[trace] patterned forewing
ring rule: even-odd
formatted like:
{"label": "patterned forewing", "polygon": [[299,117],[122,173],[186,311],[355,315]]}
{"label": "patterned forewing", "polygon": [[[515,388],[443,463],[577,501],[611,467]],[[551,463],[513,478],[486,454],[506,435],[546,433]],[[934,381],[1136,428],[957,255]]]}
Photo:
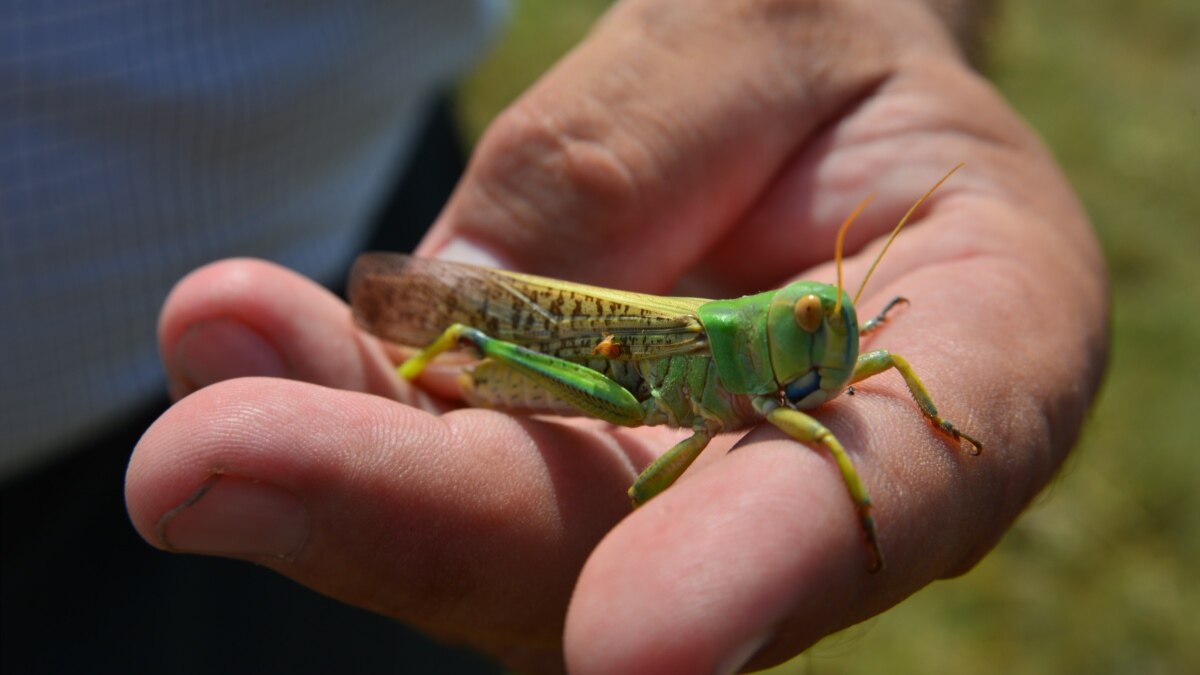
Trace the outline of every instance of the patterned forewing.
{"label": "patterned forewing", "polygon": [[623,360],[641,359],[695,352],[706,348],[703,331],[695,312],[707,299],[663,297],[601,288],[529,275],[397,254],[369,253],[357,259],[348,284],[351,303],[357,322],[370,333],[396,344],[427,346],[454,322],[473,326],[496,338],[574,360],[592,359],[598,345],[604,342],[604,358]]}

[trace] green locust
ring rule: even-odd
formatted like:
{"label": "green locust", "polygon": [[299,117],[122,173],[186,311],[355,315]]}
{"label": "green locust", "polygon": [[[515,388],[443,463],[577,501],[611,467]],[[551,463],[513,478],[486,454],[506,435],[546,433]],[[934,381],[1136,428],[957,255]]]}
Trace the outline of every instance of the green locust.
{"label": "green locust", "polygon": [[[924,385],[903,357],[880,349],[859,355],[859,336],[879,327],[902,297],[894,300],[876,317],[859,326],[853,301],[841,288],[841,251],[846,229],[871,199],[866,198],[842,224],[836,242],[837,285],[801,280],[779,289],[730,300],[664,297],[591,286],[526,274],[387,253],[368,253],[357,258],[348,283],[350,301],[359,326],[387,342],[423,348],[397,368],[401,377],[413,381],[433,358],[448,350],[468,346],[481,359],[459,377],[465,400],[471,405],[531,414],[585,415],[622,426],[665,425],[688,428],[694,432],[645,468],[628,491],[636,507],[668,488],[696,458],[715,434],[751,426],[764,418],[797,441],[830,451],[857,510],[871,557],[869,569],[876,572],[884,566],[868,493],[843,446],[828,429],[806,412],[834,398],[854,383],[893,368],[902,376],[925,418],[950,437],[970,443],[977,455],[983,445],[940,416]],[[921,203],[960,167],[956,167],[916,202],[895,228],[879,258]]]}

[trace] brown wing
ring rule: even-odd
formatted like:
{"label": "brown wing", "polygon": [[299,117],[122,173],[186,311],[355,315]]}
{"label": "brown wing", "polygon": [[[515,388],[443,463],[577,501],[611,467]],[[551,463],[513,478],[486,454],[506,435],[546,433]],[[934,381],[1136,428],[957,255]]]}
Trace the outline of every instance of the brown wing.
{"label": "brown wing", "polygon": [[587,358],[603,342],[602,353],[609,358],[638,359],[693,352],[707,347],[695,309],[709,300],[658,296],[602,288],[519,273],[390,253],[367,253],[357,259],[348,282],[348,293],[356,320],[367,331],[390,342],[420,347],[429,344],[454,322],[481,329],[493,337],[567,358]]}

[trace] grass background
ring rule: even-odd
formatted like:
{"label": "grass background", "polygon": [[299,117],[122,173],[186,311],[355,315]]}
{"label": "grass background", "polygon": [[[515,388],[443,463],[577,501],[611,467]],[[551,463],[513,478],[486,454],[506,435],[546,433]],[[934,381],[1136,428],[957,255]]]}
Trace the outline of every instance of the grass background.
{"label": "grass background", "polygon": [[[1053,148],[1084,200],[1105,248],[1111,275],[1113,304],[1113,353],[1107,379],[1083,438],[1058,479],[1016,525],[996,550],[965,578],[937,583],[880,618],[832,637],[773,673],[1200,673],[1200,585],[1195,582],[1200,565],[1200,442],[1191,427],[1200,413],[1200,223],[1200,8],[1196,0],[1149,0],[1138,4],[1111,0],[1001,0],[987,34],[986,73]],[[459,103],[467,134],[475,139],[487,122],[584,34],[609,2],[598,0],[521,0],[503,42],[459,91]]]}

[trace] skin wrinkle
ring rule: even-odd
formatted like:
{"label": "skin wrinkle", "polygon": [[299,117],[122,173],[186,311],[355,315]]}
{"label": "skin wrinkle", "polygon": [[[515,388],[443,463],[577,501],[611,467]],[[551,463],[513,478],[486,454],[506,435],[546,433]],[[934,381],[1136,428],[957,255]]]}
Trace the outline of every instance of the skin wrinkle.
{"label": "skin wrinkle", "polygon": [[[540,541],[546,538],[533,534],[537,530],[548,528],[553,532],[556,528],[554,523],[561,522],[554,518],[548,519],[530,520],[525,514],[532,512],[522,505],[526,491],[513,494],[511,504],[498,509],[474,507],[467,509],[474,513],[494,513],[491,517],[482,520],[474,519],[472,529],[482,533],[508,530],[509,535],[507,540],[511,540],[512,533],[519,532],[532,525],[536,529],[530,532],[534,540]],[[492,639],[502,639],[512,642],[521,640],[520,636],[529,634],[530,626],[540,625],[544,618],[531,615],[528,620],[532,622],[529,626],[511,625],[502,631],[498,630],[493,632]],[[516,449],[505,450],[504,456],[493,457],[491,462],[487,456],[479,457],[487,465],[497,464],[504,465],[512,464],[505,457],[513,454],[530,457],[536,463],[541,451],[537,450],[545,443],[537,443],[524,450]],[[497,422],[503,425],[515,423],[520,426],[548,429],[557,429],[556,433],[568,432],[569,428],[557,423],[546,424],[519,420],[497,415]],[[470,583],[461,587],[463,594],[476,593],[477,589],[491,587],[486,581],[481,579],[479,583]],[[462,437],[468,448],[448,448],[448,454],[474,450],[480,446],[478,441]],[[446,619],[446,626],[439,628],[439,632],[444,632],[454,625],[456,618],[462,623],[461,617],[454,617],[452,612]],[[560,634],[554,633],[552,639],[549,634],[536,644],[546,645],[550,642],[556,644]],[[460,582],[465,579],[451,574],[452,568],[439,565],[444,574],[450,574],[451,585],[456,578]],[[497,603],[520,602],[520,595],[506,599],[502,596],[497,598]],[[469,491],[465,501],[455,499],[462,507],[472,501],[469,495],[477,494]],[[468,574],[471,567],[470,556],[465,556],[468,560],[466,567]],[[436,593],[428,600],[435,601],[440,598],[441,594]],[[503,564],[520,564],[519,558]],[[456,585],[452,585],[450,593],[458,593]],[[462,563],[462,555],[462,551],[455,563]],[[521,545],[514,545],[510,548],[523,549]],[[487,568],[489,565],[475,565],[479,568]],[[467,540],[478,538],[468,534]],[[476,415],[479,411],[464,411]],[[486,501],[493,501],[490,495]],[[497,563],[492,560],[492,567]],[[482,496],[481,492],[475,496]],[[487,535],[482,536],[487,540]],[[535,490],[532,494],[538,494]]]}
{"label": "skin wrinkle", "polygon": [[[659,133],[651,138],[671,138],[675,140],[672,146],[679,145],[692,146],[702,144],[703,131],[689,122],[689,117],[695,116],[695,111],[667,109],[660,110],[648,105],[638,105],[629,112],[638,118],[638,128],[657,129]],[[636,162],[637,165],[646,165],[651,168],[641,171],[642,175],[651,177],[646,183],[657,185],[658,191],[678,200],[684,198],[676,189],[661,178],[670,174],[681,175],[693,170],[686,167],[671,167],[676,163],[673,158],[653,151],[656,146],[667,148],[666,144],[632,138],[622,132],[616,138],[628,138],[630,143],[611,140],[606,141],[621,149],[616,155],[629,154],[628,148],[638,148],[648,160]],[[709,227],[683,241],[673,241],[670,246],[685,246],[695,253],[677,256],[676,266],[681,270],[711,245],[709,240],[712,235],[705,236],[706,231],[719,234]],[[706,208],[695,207],[695,211],[704,219],[711,219],[711,212],[728,210],[719,203],[715,203]],[[652,210],[638,204],[634,209],[635,213],[646,213]],[[686,213],[676,213],[673,218],[683,221],[690,219]],[[657,230],[667,231],[672,229],[659,223],[652,226]],[[644,217],[640,216],[629,221],[631,225],[644,221]],[[673,278],[679,275],[680,271],[669,271],[666,276]],[[685,185],[693,182],[686,179],[673,181]],[[628,127],[627,122],[616,129]],[[678,114],[690,111],[690,116]],[[662,287],[648,290],[663,291]],[[669,121],[671,116],[675,118],[675,122]],[[643,223],[639,230],[647,224]]]}
{"label": "skin wrinkle", "polygon": [[[635,142],[617,143],[609,138],[600,138],[612,133],[594,136],[578,135],[564,126],[557,126],[552,131],[556,136],[565,182],[570,188],[587,196],[583,200],[619,205],[618,212],[634,214],[644,211],[645,196],[632,164],[624,155],[630,153],[628,148],[637,147],[645,153],[648,148]],[[623,148],[620,152],[615,149],[618,144]]]}
{"label": "skin wrinkle", "polygon": [[[690,42],[682,46],[671,40],[672,36],[686,34],[695,28],[676,29],[672,31],[654,30],[654,26],[661,21],[661,15],[666,14],[677,16],[681,13],[673,10],[669,2],[659,6],[664,11],[642,13],[640,21],[633,21],[631,33],[641,36],[644,40],[638,40],[638,47],[658,51],[648,55],[647,62],[656,63],[656,70],[671,70],[663,66],[667,58],[680,62],[691,62],[697,58],[712,61],[712,54],[721,54],[720,58],[715,60],[707,77],[706,89],[711,91],[715,88],[726,87],[735,83],[741,99],[740,105],[746,110],[774,110],[780,106],[780,89],[777,82],[764,75],[747,80],[738,81],[724,75],[724,70],[732,70],[734,74],[746,71],[742,68],[729,66],[742,57],[738,40],[729,40],[700,54],[691,53],[693,46]],[[696,137],[678,137],[681,125],[662,127],[663,137],[677,136],[677,145],[687,146],[698,146]],[[687,11],[682,13],[691,23],[698,17],[711,18],[707,15]],[[712,95],[706,98],[721,101],[726,104],[730,103],[730,96]],[[631,85],[639,89],[643,88],[640,77],[629,79]],[[643,95],[654,95],[655,91],[643,91]],[[702,129],[696,129],[696,135],[702,133]],[[701,29],[711,31],[710,26]],[[667,108],[666,113],[675,112]]]}
{"label": "skin wrinkle", "polygon": [[[986,502],[993,507],[986,513],[977,514],[971,521],[987,520],[990,531],[1000,532],[1000,528],[994,525],[1010,522],[1059,464],[1065,451],[1064,447],[1055,445],[1049,434],[1049,423],[1040,403],[1039,387],[1033,382],[1028,382],[1029,374],[1022,359],[1006,358],[1017,371],[1016,381],[1027,381],[1024,386],[1002,392],[975,391],[975,395],[989,400],[978,402],[970,407],[978,409],[983,406],[1006,410],[1006,423],[1001,427],[994,429],[995,439],[983,452],[999,456],[1001,462],[1011,462],[1018,458],[1011,450],[1020,447],[1039,450],[1032,455],[1023,454],[1021,462],[1035,464],[1039,467],[1036,471],[999,473],[1009,479],[995,491],[996,497]],[[953,576],[969,570],[990,547],[992,541],[977,543],[970,551],[965,551],[961,562],[951,568]],[[1020,284],[1027,283],[1023,275],[1009,275],[1010,282]],[[1025,443],[1014,443],[1007,439],[1025,439]],[[977,345],[973,348],[977,350],[987,345]],[[1041,439],[1030,444],[1029,439]],[[1042,461],[1035,461],[1033,457],[1041,457]],[[1057,453],[1053,452],[1054,447],[1060,448]]]}
{"label": "skin wrinkle", "polygon": [[[1042,451],[1035,454],[1045,458],[1039,465],[1040,477],[1031,472],[1003,474],[1004,482],[992,491],[997,495],[987,502],[992,508],[961,521],[959,529],[965,529],[968,525],[986,523],[981,530],[995,534],[983,539],[966,536],[961,540],[971,544],[962,550],[957,564],[953,561],[937,578],[948,579],[963,575],[974,568],[1004,534],[1003,524],[1010,522],[1024,509],[1050,474],[1055,471],[1062,458],[1054,456],[1046,428],[1046,420],[1038,411],[1038,406],[1032,394],[1011,393],[1003,405],[1011,421],[1005,428],[997,430],[1001,439],[995,445],[995,449],[1002,452],[1013,446],[1004,443],[1003,439],[1014,437],[1029,438],[1031,428],[1040,429],[1038,433],[1044,440],[1033,445]],[[1013,452],[1006,452],[1001,458],[1009,458],[1005,463],[1019,461]],[[1028,455],[1019,458],[1022,463],[1029,464],[1031,460]]]}
{"label": "skin wrinkle", "polygon": [[[1026,154],[1032,151],[1043,152],[1035,136],[1012,115],[1004,115],[999,126],[990,117],[986,125],[976,118],[962,116],[960,111],[974,107],[993,107],[1000,99],[993,86],[977,73],[944,63],[936,57],[905,55],[906,64],[889,72],[878,92],[878,97],[871,100],[871,124],[853,124],[853,118],[846,117],[854,133],[847,138],[852,146],[875,139],[895,141],[897,136],[920,131],[943,133],[961,132],[965,138],[991,145],[1011,148]],[[928,107],[929,90],[944,79],[957,88],[958,96],[970,93],[972,101],[954,109],[960,114],[942,114],[941,110]],[[910,100],[914,105],[904,106]]]}
{"label": "skin wrinkle", "polygon": [[[799,103],[800,110],[805,110],[810,119],[823,121],[837,119],[836,111],[851,102],[864,98],[864,94],[858,92],[872,88],[874,83],[888,81],[895,75],[891,61],[885,53],[876,51],[881,45],[871,44],[873,54],[851,65],[860,71],[851,76],[844,61],[828,56],[854,50],[866,43],[853,33],[848,34],[841,30],[840,24],[831,29],[828,20],[798,24],[794,33],[777,33],[778,48],[768,53],[776,56],[776,71],[770,81],[781,83],[786,86],[791,100]],[[829,95],[831,83],[842,81],[842,91],[837,95]],[[809,44],[814,48],[799,50],[794,48],[796,43]],[[803,61],[796,63],[794,55],[803,53]],[[817,133],[815,129],[808,134],[810,139]],[[824,92],[823,96],[814,96],[813,92]]]}
{"label": "skin wrinkle", "polygon": [[[394,501],[395,462],[387,461],[396,445],[385,442],[367,443],[358,448],[347,448],[342,460],[343,465],[356,466],[357,470],[346,472],[346,479],[318,491],[327,510],[331,503],[345,501],[348,509],[354,510],[358,503],[373,504]],[[361,556],[369,560],[392,560],[404,565],[428,563],[426,577],[434,578],[438,571],[446,567],[437,561],[456,559],[453,554],[439,554],[438,541],[424,541],[418,559],[414,560],[406,545],[397,550],[398,542],[389,536],[390,529],[374,530],[379,536],[372,538],[364,536],[369,532],[345,532],[325,525],[318,530],[324,540],[318,548],[325,551],[336,551],[340,555],[349,555],[351,560]],[[393,612],[392,616],[403,617],[415,615],[413,609],[430,607],[429,602],[434,599],[447,600],[445,594],[423,596],[423,592],[433,593],[438,584],[423,585],[405,597],[393,597],[383,604],[379,602],[379,591],[371,585],[363,587],[358,578],[344,579],[340,589],[325,587],[325,592],[335,592],[344,597],[359,598],[358,602],[364,605]],[[375,438],[380,425],[367,424],[341,428],[358,431],[367,426],[359,435]],[[435,447],[416,445],[406,436],[399,439],[400,447]],[[323,454],[329,449],[327,444],[319,444],[308,452]],[[383,472],[370,472],[370,467],[382,464],[386,466]],[[364,462],[362,456],[365,449],[371,449],[369,462]],[[405,429],[405,424],[388,424],[391,429]],[[411,608],[402,612],[394,611],[397,605]],[[308,444],[312,437],[304,433],[302,442]],[[349,538],[338,544],[338,540],[344,537]]]}
{"label": "skin wrinkle", "polygon": [[[405,385],[391,374],[390,360],[386,352],[378,341],[369,339],[363,331],[353,330],[351,337],[356,347],[355,351],[359,358],[360,368],[355,374],[355,379],[361,383],[361,390],[395,400],[406,400]],[[422,408],[426,407],[424,400],[413,401],[416,406]],[[427,399],[428,395],[423,392],[415,392],[419,399]],[[347,324],[353,325],[353,319],[348,317]]]}
{"label": "skin wrinkle", "polygon": [[[437,634],[465,641],[464,627],[471,627],[473,622],[462,620],[463,615],[471,613],[471,598],[479,587],[469,572],[476,560],[471,553],[472,538],[462,530],[462,518],[454,517],[459,513],[467,513],[479,494],[466,488],[470,482],[455,478],[455,464],[443,461],[462,451],[460,433],[442,418],[429,420],[456,441],[446,445],[415,443],[407,437],[395,439],[395,444],[381,443],[378,454],[381,458],[389,453],[407,457],[405,464],[415,467],[421,465],[422,471],[412,473],[423,482],[422,491],[438,494],[459,507],[454,513],[443,514],[422,509],[423,500],[419,495],[405,496],[404,501],[413,503],[414,509],[404,508],[403,512],[411,511],[422,521],[403,528],[407,535],[396,539],[382,535],[373,547],[379,552],[371,560],[391,560],[425,583],[407,587],[407,594],[395,596],[395,588],[388,589],[392,595],[379,595],[375,588],[367,586],[364,592],[354,591],[383,613],[417,625]],[[394,477],[384,473],[366,484],[377,483],[376,498],[360,492],[353,499],[395,501]],[[425,453],[420,456],[405,455],[406,451],[421,448],[445,448],[445,453]],[[354,538],[346,543],[354,547],[362,543],[361,535],[345,534]],[[446,468],[429,470],[431,462]],[[430,476],[443,478],[438,482],[430,482]],[[447,537],[448,532],[458,532],[459,536]],[[442,523],[429,523],[431,517]],[[357,583],[352,582],[355,589],[361,589]],[[383,602],[373,604],[382,596]]]}
{"label": "skin wrinkle", "polygon": [[[829,82],[847,79],[848,68],[864,69],[863,61],[870,64],[858,76],[858,80],[895,81],[909,64],[902,62],[919,54],[933,53],[935,61],[945,60],[947,54],[962,56],[957,44],[948,39],[941,23],[935,19],[924,2],[891,4],[890,11],[902,13],[909,29],[915,21],[917,29],[902,42],[873,40],[865,38],[872,31],[863,29],[845,30],[846,26],[872,26],[879,22],[877,4],[841,1],[798,3],[793,0],[781,0],[747,5],[750,14],[758,13],[767,25],[767,34],[779,34],[778,47],[769,53],[781,56],[781,68],[774,79],[785,82],[796,81],[793,97],[803,97],[812,91],[830,92]],[[833,116],[834,109],[816,107],[816,118],[827,119]],[[896,22],[895,15],[889,14],[882,32],[887,33]],[[846,97],[825,95],[814,102],[842,100]],[[846,53],[855,54],[855,59],[832,58]],[[797,14],[806,14],[804,20],[779,20],[791,18]],[[779,26],[796,28],[792,33],[777,30]],[[795,49],[797,43],[812,45],[807,49]],[[800,55],[800,62],[786,61],[793,55]],[[760,5],[767,5],[764,12]]]}
{"label": "skin wrinkle", "polygon": [[[657,144],[653,142],[654,138],[666,138],[685,139],[684,143],[698,142],[696,133],[690,133],[691,126],[677,111],[660,110],[647,106],[639,106],[637,117],[640,125],[651,126],[650,140],[632,136],[624,130],[624,124],[617,127],[618,138],[627,141],[619,144],[621,149],[616,155],[631,154],[631,147],[640,155],[635,162],[628,158],[623,161],[630,176],[642,175],[645,186],[652,187],[653,191],[673,199],[679,197],[676,181],[687,185],[687,181],[677,181],[678,175],[673,147],[667,144]],[[635,216],[632,220],[644,226],[647,218],[646,214],[661,211],[661,207],[653,202],[645,187],[636,185],[636,198],[633,209]],[[641,167],[636,172],[632,167]]]}
{"label": "skin wrinkle", "polygon": [[[499,126],[519,150],[506,160],[519,168],[506,174],[505,180],[513,187],[507,195],[488,195],[487,199],[500,202],[514,195],[534,213],[541,211],[552,222],[559,220],[553,213],[545,213],[544,204],[558,204],[564,194],[572,196],[567,203],[599,201],[615,205],[616,213],[637,213],[641,201],[633,171],[617,152],[607,149],[605,142],[571,134],[552,114],[540,112],[538,107],[526,106],[513,109]],[[580,242],[575,245],[575,250],[591,241],[586,228],[563,227],[558,229],[559,236],[570,239],[577,231]],[[540,167],[526,167],[519,157],[534,148]],[[543,188],[525,196],[529,183],[526,179],[529,173],[535,174],[534,179],[543,184]],[[548,191],[558,195],[555,199],[539,200],[536,192]],[[628,219],[616,214],[609,217],[617,223]],[[540,219],[531,217],[528,221],[518,218],[513,219],[515,223],[532,222]],[[510,233],[520,237],[520,228]]]}
{"label": "skin wrinkle", "polygon": [[[859,227],[853,228],[850,233],[848,250],[852,251],[858,248],[867,241],[875,239],[878,235],[872,232],[872,227],[865,225],[860,225]],[[890,206],[887,203],[875,205],[859,219],[862,221],[883,220],[882,213],[895,209],[899,212],[904,211],[898,206]],[[828,248],[821,245],[826,242],[822,241],[815,243],[816,249],[821,250],[832,249],[833,226],[837,223],[832,223],[828,231],[822,231],[829,236]],[[906,189],[902,190],[890,188],[886,190],[886,195],[892,195],[890,198],[895,202],[901,199],[898,194],[906,194],[911,191]],[[951,191],[960,190],[960,186],[952,182],[953,183],[942,188]],[[737,232],[738,237],[730,237],[731,240],[736,240],[745,234],[741,232]],[[907,202],[908,197],[905,197],[903,207],[905,209],[911,204]],[[857,167],[861,167],[863,163],[855,161],[851,163]],[[774,195],[766,195],[763,199],[775,199]],[[823,278],[818,275],[809,274],[805,275],[814,278]],[[915,167],[911,175],[918,175],[919,173]],[[913,229],[919,229],[920,223],[915,223]],[[935,199],[940,198],[940,191],[934,195]],[[870,148],[866,148],[866,153],[858,153],[861,154],[870,154]],[[937,167],[937,170],[944,169],[945,164]],[[901,237],[902,241],[912,235],[906,235]],[[756,208],[762,208],[763,203],[762,200]],[[795,274],[789,274],[788,278],[794,278]],[[854,183],[858,184],[862,181],[855,179]],[[726,261],[735,263],[738,261]],[[841,216],[839,211],[838,220]],[[863,148],[856,148],[857,151]],[[955,156],[962,156],[961,153]],[[835,164],[843,160],[838,160]],[[856,169],[856,174],[860,171]],[[928,204],[926,208],[931,208]],[[845,211],[849,210],[848,206]],[[897,214],[896,218],[900,217]],[[947,164],[952,163],[948,161]],[[758,216],[751,216],[756,218]]]}
{"label": "skin wrinkle", "polygon": [[[487,159],[497,158],[501,168],[490,173],[492,180],[474,182],[469,185],[481,198],[483,204],[500,216],[496,218],[489,217],[489,221],[512,223],[516,225],[538,221],[537,215],[543,215],[543,201],[530,186],[545,182],[547,176],[554,176],[554,172],[532,171],[523,158],[527,156],[542,164],[546,146],[552,147],[555,140],[552,134],[546,134],[547,126],[529,106],[514,105],[503,112],[491,126],[480,142],[480,149],[486,149],[487,153],[477,153],[473,162],[478,163]],[[512,250],[521,250],[536,242],[530,238],[535,234],[518,227],[506,228],[506,235],[517,239]],[[484,224],[468,221],[466,234],[473,234],[472,230]],[[484,248],[493,253],[496,248],[485,244]],[[496,250],[496,258],[509,262]],[[544,202],[554,204],[557,200],[551,199]]]}

